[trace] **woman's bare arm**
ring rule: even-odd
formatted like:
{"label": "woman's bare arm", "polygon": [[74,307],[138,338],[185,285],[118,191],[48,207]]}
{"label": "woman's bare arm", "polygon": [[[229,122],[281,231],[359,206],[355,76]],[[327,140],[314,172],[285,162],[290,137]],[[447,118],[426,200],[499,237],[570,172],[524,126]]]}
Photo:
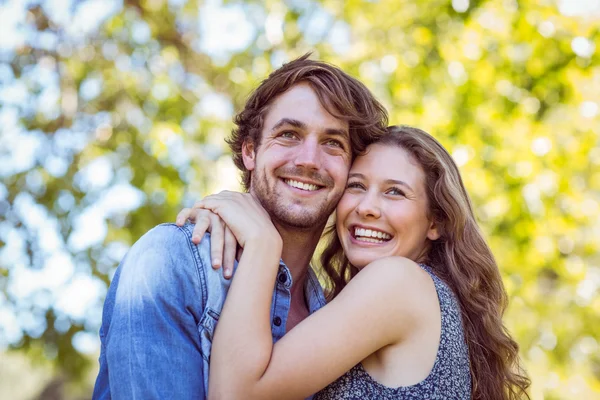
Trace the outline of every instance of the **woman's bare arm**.
{"label": "woman's bare arm", "polygon": [[421,316],[425,311],[421,299],[425,296],[437,296],[430,278],[412,261],[395,257],[376,261],[362,270],[332,302],[303,321],[273,346],[270,328],[269,313],[276,268],[263,268],[260,263],[262,251],[259,247],[248,253],[248,246],[240,262],[216,331],[212,351],[209,399],[302,399],[320,390],[367,357],[383,347],[400,341],[418,325]]}

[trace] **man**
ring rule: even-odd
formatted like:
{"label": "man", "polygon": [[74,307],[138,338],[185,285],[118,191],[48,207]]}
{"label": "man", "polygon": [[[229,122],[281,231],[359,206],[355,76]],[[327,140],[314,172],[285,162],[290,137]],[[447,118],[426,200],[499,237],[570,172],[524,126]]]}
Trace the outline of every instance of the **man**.
{"label": "man", "polygon": [[[283,240],[283,248],[278,279],[274,290],[271,316],[273,340],[277,340],[302,320],[325,304],[323,292],[309,263],[327,220],[344,191],[348,172],[353,157],[384,131],[387,121],[386,111],[362,84],[331,65],[311,60],[306,55],[274,71],[254,92],[235,120],[236,127],[229,142],[235,163],[241,169],[244,188],[254,194],[271,217]],[[226,268],[234,260],[211,260],[210,240],[202,240],[199,245],[192,244],[193,225],[163,224],[151,230],[136,242],[117,269],[105,301],[101,331],[100,371],[96,383],[93,398],[187,399],[206,398],[211,340],[230,282],[210,266],[223,264]]]}

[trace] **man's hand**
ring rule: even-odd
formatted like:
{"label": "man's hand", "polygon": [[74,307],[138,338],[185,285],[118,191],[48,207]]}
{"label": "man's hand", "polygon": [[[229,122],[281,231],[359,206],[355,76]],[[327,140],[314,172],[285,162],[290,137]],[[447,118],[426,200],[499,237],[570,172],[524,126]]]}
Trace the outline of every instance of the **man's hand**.
{"label": "man's hand", "polygon": [[237,242],[232,232],[218,215],[206,209],[199,208],[200,202],[196,202],[192,208],[184,208],[177,214],[176,223],[179,226],[183,226],[188,219],[195,224],[192,237],[192,243],[199,244],[206,232],[211,232],[211,254],[212,268],[217,269],[223,266],[223,276],[227,279],[231,279],[237,248]]}

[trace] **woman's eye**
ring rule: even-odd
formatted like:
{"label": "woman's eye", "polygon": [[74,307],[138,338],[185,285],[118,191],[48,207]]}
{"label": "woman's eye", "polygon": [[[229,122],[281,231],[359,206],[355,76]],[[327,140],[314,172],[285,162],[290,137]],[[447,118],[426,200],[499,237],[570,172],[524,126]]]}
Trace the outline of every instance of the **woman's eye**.
{"label": "woman's eye", "polygon": [[393,195],[405,196],[405,193],[401,190],[397,188],[390,188],[387,193]]}
{"label": "woman's eye", "polygon": [[347,184],[347,188],[350,189],[363,189],[364,187],[364,185],[359,182],[350,182]]}

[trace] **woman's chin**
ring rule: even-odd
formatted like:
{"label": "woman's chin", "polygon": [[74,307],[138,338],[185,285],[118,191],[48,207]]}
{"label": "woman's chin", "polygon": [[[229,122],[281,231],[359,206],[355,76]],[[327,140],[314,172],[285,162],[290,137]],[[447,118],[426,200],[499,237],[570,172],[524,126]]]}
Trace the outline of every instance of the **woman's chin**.
{"label": "woman's chin", "polygon": [[362,258],[352,258],[354,259],[349,258],[349,262],[355,267],[359,270],[361,270],[367,265],[373,261],[375,261],[375,258],[371,259],[360,257]]}

